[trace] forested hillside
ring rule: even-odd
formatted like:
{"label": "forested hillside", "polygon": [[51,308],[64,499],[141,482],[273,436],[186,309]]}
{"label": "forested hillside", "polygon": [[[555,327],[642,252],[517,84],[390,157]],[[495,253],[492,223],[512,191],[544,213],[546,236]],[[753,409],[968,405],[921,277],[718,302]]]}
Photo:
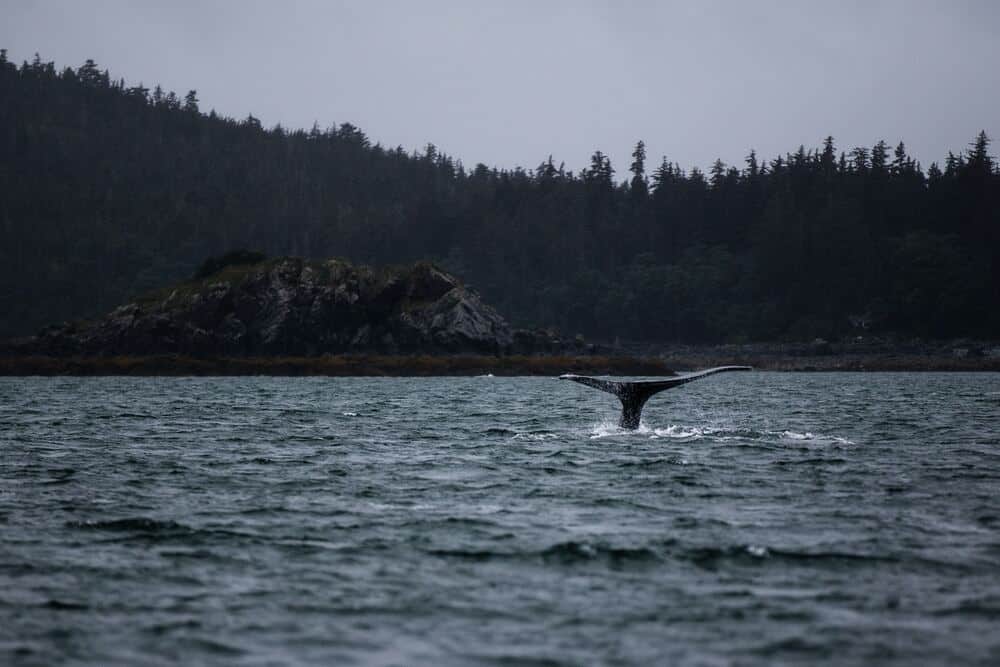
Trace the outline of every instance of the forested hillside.
{"label": "forested hillside", "polygon": [[92,63],[60,71],[42,60],[16,65],[1,56],[0,68],[0,336],[30,333],[50,322],[100,313],[132,296],[188,276],[207,257],[242,247],[274,255],[337,256],[380,265],[430,259],[460,276],[516,325],[550,326],[600,339],[703,342],[827,338],[878,331],[907,336],[1000,336],[1000,176],[984,131],[964,150],[924,169],[907,155],[903,143],[841,150],[830,137],[819,147],[768,159],[750,152],[743,165],[716,163],[705,173],[664,160],[650,164],[640,141],[627,168],[616,172],[605,155],[595,151],[590,168],[574,174],[549,158],[531,170],[500,171],[483,165],[463,166],[430,145],[418,155],[374,144],[354,125],[296,130],[265,128],[251,115],[241,121],[201,112],[195,91],[181,96],[116,80]]}

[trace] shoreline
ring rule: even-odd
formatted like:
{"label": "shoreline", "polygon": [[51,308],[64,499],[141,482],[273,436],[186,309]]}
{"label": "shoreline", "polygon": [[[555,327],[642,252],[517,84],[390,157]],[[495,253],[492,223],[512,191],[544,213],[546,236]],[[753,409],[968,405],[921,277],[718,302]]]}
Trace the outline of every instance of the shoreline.
{"label": "shoreline", "polygon": [[409,377],[494,375],[499,376],[550,376],[573,372],[597,375],[635,375],[668,376],[674,373],[663,361],[653,358],[606,356],[525,356],[449,355],[328,355],[313,357],[197,357],[177,355],[81,357],[48,357],[42,356],[0,357],[0,376],[246,376]]}
{"label": "shoreline", "polygon": [[724,365],[750,365],[757,370],[793,372],[1000,372],[1000,357],[962,357],[898,353],[802,355],[753,352],[734,355],[712,348],[661,353],[655,356],[582,356],[392,355],[329,355],[314,357],[197,357],[178,355],[88,357],[0,356],[0,376],[244,376],[409,377],[494,375],[499,376],[555,376],[565,373],[600,375],[667,376],[679,372]]}
{"label": "shoreline", "polygon": [[671,367],[685,370],[723,365],[750,365],[756,370],[787,372],[1000,372],[1000,359],[983,357],[961,358],[946,356],[931,356],[915,354],[857,354],[804,356],[777,354],[751,354],[734,358],[706,353],[702,354],[666,354],[659,357]]}

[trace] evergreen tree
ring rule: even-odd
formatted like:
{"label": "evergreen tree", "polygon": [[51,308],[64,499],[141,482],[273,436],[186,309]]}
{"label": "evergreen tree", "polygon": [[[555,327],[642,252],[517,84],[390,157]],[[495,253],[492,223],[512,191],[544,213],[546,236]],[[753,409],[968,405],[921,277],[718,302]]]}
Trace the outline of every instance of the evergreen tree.
{"label": "evergreen tree", "polygon": [[188,112],[192,113],[196,113],[199,111],[198,102],[195,90],[191,90],[185,95],[183,109]]}
{"label": "evergreen tree", "polygon": [[894,158],[891,167],[891,172],[897,176],[904,174],[909,170],[910,162],[906,155],[904,142],[900,141],[894,151]]}
{"label": "evergreen tree", "polygon": [[991,173],[993,170],[993,162],[988,152],[990,141],[985,131],[981,131],[970,145],[967,163],[970,168],[985,173]]}
{"label": "evergreen tree", "polygon": [[820,158],[820,162],[825,172],[832,172],[835,168],[836,153],[834,144],[834,140],[832,136],[827,136],[824,140],[823,150]]}
{"label": "evergreen tree", "polygon": [[885,141],[879,140],[872,149],[871,154],[871,171],[875,174],[879,175],[884,173],[887,169],[888,153],[888,146]]}
{"label": "evergreen tree", "polygon": [[870,165],[869,154],[867,149],[863,147],[857,147],[852,150],[851,156],[852,158],[852,168],[855,173],[862,174],[866,173],[868,170]]}
{"label": "evergreen tree", "polygon": [[633,162],[630,166],[630,171],[633,175],[630,183],[633,196],[637,199],[645,199],[648,194],[648,187],[645,176],[645,164],[646,154],[644,141],[639,140],[632,153]]}

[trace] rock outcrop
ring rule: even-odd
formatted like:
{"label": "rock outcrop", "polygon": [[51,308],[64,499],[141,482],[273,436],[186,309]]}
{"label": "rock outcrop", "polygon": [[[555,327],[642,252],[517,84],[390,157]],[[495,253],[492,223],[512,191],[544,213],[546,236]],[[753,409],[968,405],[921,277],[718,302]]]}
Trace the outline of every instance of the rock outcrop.
{"label": "rock outcrop", "polygon": [[7,347],[18,354],[70,355],[130,355],[183,354],[201,356],[313,355],[358,352],[397,353],[474,353],[485,354],[559,352],[569,347],[549,332],[512,330],[505,319],[452,276],[426,262],[395,270],[378,271],[339,260],[319,261],[283,258],[249,264],[221,265],[215,272],[123,305],[99,320],[51,326],[35,337]]}

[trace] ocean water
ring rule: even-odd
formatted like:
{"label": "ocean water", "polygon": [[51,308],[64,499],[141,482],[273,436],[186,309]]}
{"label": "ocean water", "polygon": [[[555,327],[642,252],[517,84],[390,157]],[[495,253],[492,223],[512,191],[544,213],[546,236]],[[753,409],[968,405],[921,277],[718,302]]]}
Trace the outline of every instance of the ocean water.
{"label": "ocean water", "polygon": [[786,374],[755,372],[715,376],[653,397],[638,432],[619,431],[615,397],[572,383],[544,378],[0,378],[0,664],[13,665],[543,665],[1000,664],[1000,374]]}

